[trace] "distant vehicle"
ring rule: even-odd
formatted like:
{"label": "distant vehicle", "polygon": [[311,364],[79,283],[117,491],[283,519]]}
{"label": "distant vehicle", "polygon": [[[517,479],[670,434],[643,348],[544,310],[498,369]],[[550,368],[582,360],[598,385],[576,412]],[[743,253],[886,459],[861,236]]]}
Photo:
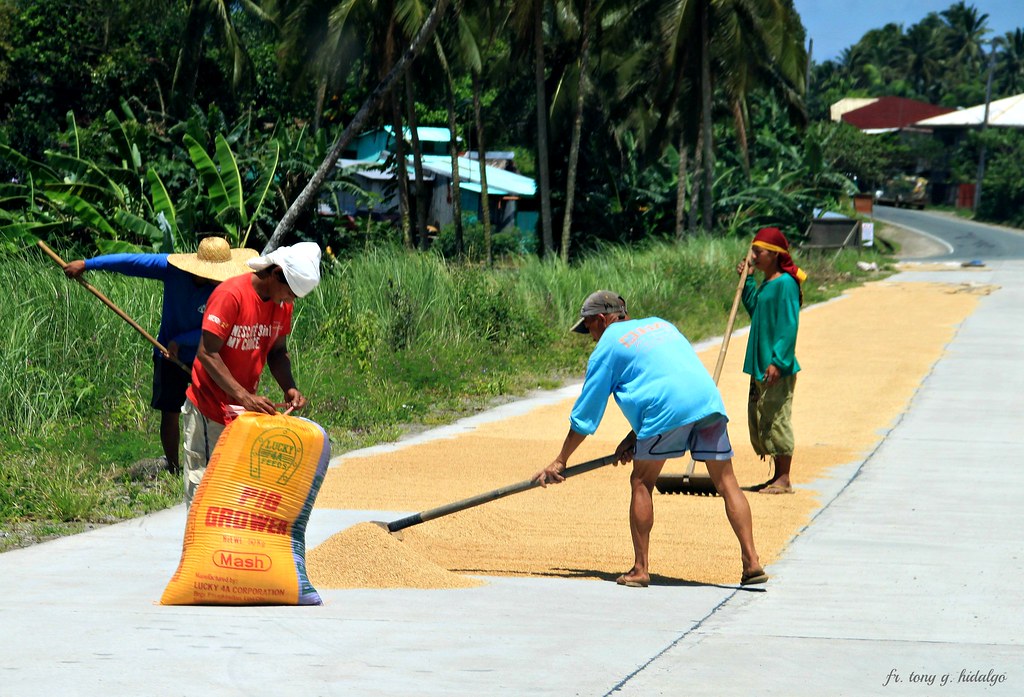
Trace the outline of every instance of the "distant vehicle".
{"label": "distant vehicle", "polygon": [[905,175],[888,180],[883,187],[875,192],[875,203],[882,205],[891,205],[897,207],[911,207],[923,210],[927,201],[928,187],[928,180],[923,177],[914,177]]}

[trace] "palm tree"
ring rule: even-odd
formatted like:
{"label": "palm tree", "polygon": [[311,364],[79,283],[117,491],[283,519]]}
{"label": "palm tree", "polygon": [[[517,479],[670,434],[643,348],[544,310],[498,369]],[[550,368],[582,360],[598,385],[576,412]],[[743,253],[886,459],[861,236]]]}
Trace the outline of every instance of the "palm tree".
{"label": "palm tree", "polygon": [[473,108],[477,134],[478,166],[480,175],[481,199],[481,219],[484,232],[485,257],[488,267],[493,264],[491,219],[490,210],[490,202],[487,179],[486,150],[481,101],[481,94],[482,88],[479,72],[473,72],[472,76]]}
{"label": "palm tree", "polygon": [[[649,46],[638,45],[633,41],[642,16],[649,2],[623,2],[619,0],[584,0],[579,15],[574,14],[572,4],[567,2],[563,7],[561,26],[568,30],[570,43],[578,59],[563,75],[556,90],[556,102],[551,109],[554,114],[558,109],[557,102],[564,93],[566,102],[572,101],[570,146],[566,170],[566,194],[560,252],[562,260],[567,262],[569,258],[572,222],[585,109],[596,80],[607,80],[610,76],[614,85],[626,85],[627,91],[632,88],[635,77],[631,64],[630,49],[648,53]],[[605,121],[594,126],[602,132],[613,128],[615,105],[622,97],[620,93],[610,94],[605,91],[601,109],[592,112],[596,116],[603,117]]]}
{"label": "palm tree", "polygon": [[1007,95],[1015,95],[1024,90],[1024,29],[1018,28],[1005,34],[1000,40],[1001,47],[997,58],[998,62],[997,74],[1000,80],[999,93]]}
{"label": "palm tree", "polygon": [[418,122],[415,106],[415,95],[412,78],[407,74],[404,81],[406,97],[406,110],[412,147],[414,172],[416,183],[416,230],[417,234],[414,238],[414,243],[419,245],[420,249],[425,250],[429,243],[429,235],[427,227],[427,219],[429,200],[429,193],[426,188],[422,159],[422,149],[418,133]]}
{"label": "palm tree", "polygon": [[984,36],[990,31],[987,26],[988,14],[982,14],[974,7],[961,0],[940,13],[946,21],[949,31],[948,45],[952,61],[960,64],[967,74],[974,75],[981,71],[985,64],[984,45],[985,41]]}
{"label": "palm tree", "polygon": [[265,21],[270,21],[269,16],[252,0],[233,2],[226,0],[190,0],[188,8],[186,26],[172,82],[171,93],[171,113],[180,118],[184,117],[193,101],[205,36],[212,31],[220,36],[232,61],[232,84],[237,88],[251,65],[251,61],[237,33],[232,18],[232,10],[239,4],[244,10]]}
{"label": "palm tree", "polygon": [[340,3],[336,0],[322,0],[311,2],[304,0],[263,0],[266,11],[279,29],[278,57],[281,70],[292,85],[301,86],[313,83],[315,97],[312,124],[314,132],[319,129],[321,117],[328,93],[339,91],[351,74],[368,64],[370,49],[362,28],[372,22],[374,7],[366,3]]}
{"label": "palm tree", "polygon": [[402,77],[415,57],[421,52],[424,45],[432,39],[449,4],[449,0],[438,0],[424,20],[415,36],[392,66],[390,70],[371,93],[330,150],[328,154],[299,195],[279,222],[265,248],[265,253],[279,246],[284,236],[292,230],[300,214],[312,205],[318,192],[345,148],[364,126],[372,113],[380,107],[384,100],[393,90],[396,81]]}
{"label": "palm tree", "polygon": [[541,254],[545,256],[554,253],[551,202],[551,190],[548,139],[548,113],[545,83],[546,72],[545,65],[545,46],[544,15],[548,4],[547,0],[528,0],[513,3],[510,16],[511,23],[518,40],[533,48],[534,77],[536,106],[538,187],[540,195]]}
{"label": "palm tree", "polygon": [[749,118],[747,101],[750,94],[759,86],[777,93],[788,108],[792,122],[807,123],[803,98],[806,86],[805,74],[808,57],[803,47],[804,30],[798,16],[791,6],[774,3],[750,3],[736,2],[732,13],[725,16],[715,35],[718,46],[716,59],[722,73],[721,89],[732,113],[741,147],[741,162],[749,179],[749,160],[747,142]]}
{"label": "palm tree", "polygon": [[[441,40],[435,35],[434,40],[436,54],[445,78],[445,95],[446,109],[450,135],[448,147],[452,171],[452,189],[451,196],[453,208],[453,220],[455,240],[455,252],[458,257],[463,254],[464,236],[461,200],[461,179],[458,159],[458,125],[456,111],[454,82],[451,69]],[[460,13],[459,20],[463,19]]]}
{"label": "palm tree", "polygon": [[[383,83],[424,21],[427,10],[422,0],[272,0],[268,6],[282,28],[282,50],[286,63],[296,68],[300,74],[310,74],[317,80],[318,90],[340,87],[349,71],[355,67],[355,58],[360,61],[364,72]],[[411,247],[415,239],[409,217],[409,178],[405,164],[408,147],[405,137],[407,131],[402,113],[401,89],[386,93],[387,104],[385,113],[394,135],[392,158],[398,184],[399,212],[404,241]]]}
{"label": "palm tree", "polygon": [[483,2],[474,4],[471,18],[460,25],[460,52],[471,74],[473,112],[476,136],[477,160],[480,176],[481,218],[484,234],[485,260],[488,266],[493,265],[492,230],[490,208],[490,197],[487,180],[486,147],[487,138],[484,126],[482,102],[484,60],[480,58],[486,48],[491,45],[497,28],[497,14],[491,3]]}
{"label": "palm tree", "polygon": [[[692,114],[680,125],[680,155],[686,151],[686,132],[694,132],[689,124],[696,118],[700,125],[697,141],[701,147],[697,158],[702,175],[700,199],[703,205],[702,220],[705,230],[711,231],[713,222],[714,145],[712,127],[714,93],[718,90],[733,115],[742,139],[745,132],[746,97],[755,86],[766,86],[783,94],[794,112],[802,112],[803,72],[806,64],[802,26],[790,0],[666,0],[659,9],[660,32],[665,46],[665,61],[672,81],[662,121],[667,122],[669,114],[696,102],[700,104],[699,116]],[[678,196],[685,196],[685,179],[680,176]],[[690,92],[700,90],[696,100]]]}
{"label": "palm tree", "polygon": [[902,60],[901,48],[903,41],[903,28],[900,24],[890,23],[881,28],[870,30],[853,46],[845,50],[841,55],[841,62],[848,74],[852,78],[854,87],[862,89],[884,89],[885,84],[895,78],[893,71],[898,70],[902,73]]}
{"label": "palm tree", "polygon": [[930,101],[937,100],[948,86],[942,79],[947,70],[945,39],[947,35],[944,27],[934,13],[917,24],[912,26],[904,35],[901,45],[903,58],[902,62],[905,78],[913,88],[914,93]]}

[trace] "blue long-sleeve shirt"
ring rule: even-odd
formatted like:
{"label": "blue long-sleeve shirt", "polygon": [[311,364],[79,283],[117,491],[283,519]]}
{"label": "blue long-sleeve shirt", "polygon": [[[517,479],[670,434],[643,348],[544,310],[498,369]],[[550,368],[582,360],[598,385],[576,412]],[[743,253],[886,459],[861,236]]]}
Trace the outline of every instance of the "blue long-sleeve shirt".
{"label": "blue long-sleeve shirt", "polygon": [[702,419],[713,414],[726,414],[721,396],[712,378],[685,337],[669,322],[657,317],[615,322],[607,328],[590,356],[583,388],[570,416],[570,426],[574,432],[586,435],[593,434],[602,420],[609,395],[613,396],[639,439],[647,438]]}
{"label": "blue long-sleeve shirt", "polygon": [[161,321],[157,341],[166,347],[172,340],[179,345],[179,360],[188,365],[194,360],[202,334],[201,325],[207,301],[216,284],[208,283],[197,285],[192,276],[168,263],[166,254],[110,254],[85,260],[85,270],[111,271],[128,276],[161,280],[164,286]]}

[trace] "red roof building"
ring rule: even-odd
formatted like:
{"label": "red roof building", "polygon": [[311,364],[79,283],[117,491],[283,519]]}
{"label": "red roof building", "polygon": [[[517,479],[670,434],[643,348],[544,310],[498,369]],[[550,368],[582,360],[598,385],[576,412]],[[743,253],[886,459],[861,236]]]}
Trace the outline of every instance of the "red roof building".
{"label": "red roof building", "polygon": [[956,111],[952,108],[943,107],[907,98],[897,97],[882,97],[870,104],[844,113],[839,118],[863,131],[873,131],[894,130],[903,128],[921,120]]}

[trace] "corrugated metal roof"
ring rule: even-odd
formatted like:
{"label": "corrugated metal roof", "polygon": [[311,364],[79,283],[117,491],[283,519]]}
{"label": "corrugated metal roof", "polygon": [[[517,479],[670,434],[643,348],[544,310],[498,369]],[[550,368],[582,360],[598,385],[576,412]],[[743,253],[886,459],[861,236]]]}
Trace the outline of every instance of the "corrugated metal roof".
{"label": "corrugated metal roof", "polygon": [[[384,168],[387,153],[381,152],[376,159],[367,159],[361,160],[340,158],[336,163],[336,167],[341,169],[347,174],[355,174],[371,180],[391,180],[395,176],[392,168]],[[415,177],[412,161],[410,156],[407,167],[410,177]],[[433,173],[429,173],[423,177],[425,181],[433,181]]]}
{"label": "corrugated metal roof", "polygon": [[[497,195],[513,195],[531,197],[536,195],[536,185],[533,179],[498,168],[487,166],[488,192]],[[395,176],[391,169],[382,169],[387,156],[383,151],[374,159],[355,160],[342,158],[337,161],[336,167],[372,180],[390,180]],[[481,191],[479,163],[460,156],[459,160],[460,186],[468,190],[477,192]],[[435,174],[451,179],[451,158],[447,156],[423,155],[423,168],[432,175],[425,178],[429,180]],[[412,160],[410,155],[407,166],[412,177]]]}
{"label": "corrugated metal roof", "polygon": [[[1024,128],[1024,93],[997,100],[990,103],[987,125],[995,127]],[[976,106],[918,121],[913,125],[930,128],[981,126],[984,119],[985,105],[981,104]]]}
{"label": "corrugated metal roof", "polygon": [[865,106],[842,113],[841,120],[865,131],[872,130],[878,133],[880,129],[898,129],[909,125],[922,119],[933,117],[950,112],[952,109],[902,97],[882,97]]}
{"label": "corrugated metal roof", "polygon": [[[533,179],[501,169],[487,166],[486,170],[487,174],[488,191],[503,195],[508,194],[531,197],[536,194],[536,184]],[[460,184],[470,190],[480,191],[480,178],[479,163],[461,156],[458,160]],[[452,176],[451,158],[444,156],[428,156],[423,156],[423,166],[428,169],[448,178]]]}
{"label": "corrugated metal roof", "polygon": [[[468,191],[472,191],[478,193],[482,193],[482,185],[474,182],[464,182],[460,180],[460,189]],[[488,181],[488,195],[501,196],[509,195],[510,192],[496,188]]]}
{"label": "corrugated metal roof", "polygon": [[348,174],[358,174],[368,179],[377,180],[387,180],[393,178],[393,174],[390,169],[386,170],[382,169],[385,161],[384,153],[380,153],[376,159],[350,159],[342,158],[337,161],[335,167],[341,169]]}
{"label": "corrugated metal roof", "polygon": [[[514,151],[488,151],[484,153],[484,160],[513,160],[515,156]],[[479,153],[476,151],[468,151],[465,156],[472,160],[479,160]]]}
{"label": "corrugated metal roof", "polygon": [[[428,142],[440,142],[447,143],[451,140],[450,129],[441,127],[422,127],[417,127],[417,134],[420,141]],[[403,138],[407,141],[411,139],[411,129],[407,127],[403,127]],[[384,130],[390,135],[394,133],[393,126],[385,126]]]}

